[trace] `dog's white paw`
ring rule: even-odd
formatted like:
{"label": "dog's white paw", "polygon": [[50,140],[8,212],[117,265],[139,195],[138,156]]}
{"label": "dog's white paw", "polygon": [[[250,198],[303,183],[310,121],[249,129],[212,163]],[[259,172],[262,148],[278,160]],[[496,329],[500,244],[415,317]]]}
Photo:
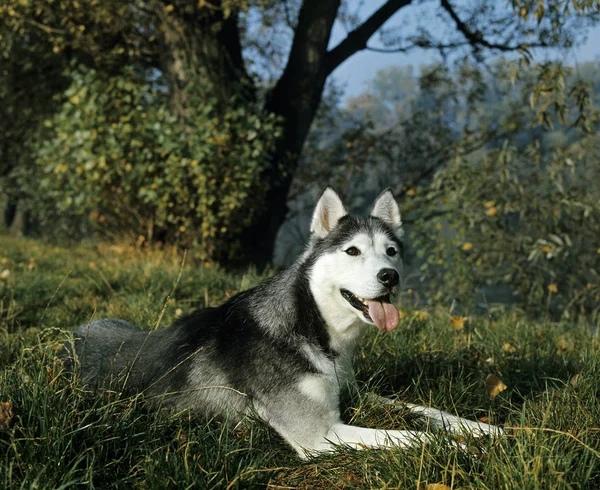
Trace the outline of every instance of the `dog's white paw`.
{"label": "dog's white paw", "polygon": [[410,404],[406,404],[410,411],[425,418],[430,427],[446,431],[452,434],[463,435],[469,435],[473,437],[499,437],[505,434],[504,430],[496,426],[478,421],[474,421],[458,417],[446,412],[437,409]]}

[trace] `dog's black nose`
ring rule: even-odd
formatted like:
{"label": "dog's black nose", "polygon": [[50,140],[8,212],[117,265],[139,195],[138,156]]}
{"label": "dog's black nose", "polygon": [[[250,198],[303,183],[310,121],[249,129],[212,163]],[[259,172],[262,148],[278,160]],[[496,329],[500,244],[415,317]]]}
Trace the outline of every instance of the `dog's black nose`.
{"label": "dog's black nose", "polygon": [[385,286],[390,288],[398,285],[399,281],[399,273],[395,269],[389,268],[384,268],[379,271],[377,275],[378,281]]}

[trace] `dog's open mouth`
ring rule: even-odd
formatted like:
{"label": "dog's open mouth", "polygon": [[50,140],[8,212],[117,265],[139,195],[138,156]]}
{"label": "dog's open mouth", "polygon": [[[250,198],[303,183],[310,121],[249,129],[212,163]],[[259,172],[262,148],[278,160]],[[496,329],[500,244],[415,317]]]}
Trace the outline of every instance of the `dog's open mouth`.
{"label": "dog's open mouth", "polygon": [[389,331],[393,329],[398,325],[399,319],[399,314],[397,308],[391,303],[389,294],[372,299],[368,299],[360,297],[345,289],[340,289],[341,294],[352,307],[361,312],[366,319],[371,321],[382,331]]}

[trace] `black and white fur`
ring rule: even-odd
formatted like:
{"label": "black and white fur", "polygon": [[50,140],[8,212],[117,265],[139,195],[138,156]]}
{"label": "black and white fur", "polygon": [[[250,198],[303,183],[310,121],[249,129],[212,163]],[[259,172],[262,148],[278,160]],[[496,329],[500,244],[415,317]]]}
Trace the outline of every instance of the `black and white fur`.
{"label": "black and white fur", "polygon": [[[382,430],[349,426],[340,420],[339,395],[352,380],[351,357],[363,333],[375,323],[381,330],[390,330],[399,323],[388,301],[400,285],[401,259],[401,221],[398,207],[389,188],[376,199],[369,218],[349,216],[334,189],[326,188],[316,207],[311,226],[311,240],[304,254],[289,268],[251,289],[236,295],[219,307],[200,309],[176,321],[172,326],[148,332],[120,320],[110,319],[97,320],[76,330],[74,348],[67,348],[68,357],[77,359],[83,382],[97,387],[113,377],[126,390],[160,398],[163,405],[179,410],[188,408],[202,415],[240,419],[250,411],[255,411],[269,424],[303,457],[332,450],[338,443],[355,448],[405,447],[429,441],[428,435],[422,432],[399,430]],[[440,426],[450,431],[483,435],[502,433],[496,427],[459,418],[432,408],[407,405],[409,409],[428,418],[431,426]]]}

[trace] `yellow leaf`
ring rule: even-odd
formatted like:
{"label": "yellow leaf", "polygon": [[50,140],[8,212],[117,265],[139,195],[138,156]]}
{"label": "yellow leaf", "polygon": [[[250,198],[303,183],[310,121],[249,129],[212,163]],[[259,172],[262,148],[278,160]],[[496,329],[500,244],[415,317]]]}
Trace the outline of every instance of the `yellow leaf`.
{"label": "yellow leaf", "polygon": [[562,352],[566,352],[570,350],[571,346],[569,344],[564,338],[560,338],[557,342],[556,347],[557,345],[557,351],[558,353]]}
{"label": "yellow leaf", "polygon": [[488,209],[487,208],[486,215],[491,216],[495,216],[497,213],[497,209],[496,207],[492,207]]}
{"label": "yellow leaf", "polygon": [[401,319],[405,318],[406,316],[406,315],[402,310],[398,309],[399,317]]}
{"label": "yellow leaf", "polygon": [[488,201],[484,203],[484,207],[487,209],[494,207],[495,203],[495,201]]}
{"label": "yellow leaf", "polygon": [[468,320],[468,317],[465,317],[451,316],[451,324],[454,329],[458,331],[463,330],[465,322]]}
{"label": "yellow leaf", "polygon": [[505,342],[502,346],[502,350],[509,353],[514,353],[516,350],[516,348],[509,343],[507,342]]}
{"label": "yellow leaf", "polygon": [[416,192],[414,188],[410,188],[412,189],[407,190],[406,195],[411,196],[417,195],[416,194]]}
{"label": "yellow leaf", "polygon": [[174,10],[174,6],[170,4],[165,7],[165,11],[169,13],[173,11]]}
{"label": "yellow leaf", "polygon": [[10,426],[14,415],[12,402],[0,402],[0,429],[8,429]]}
{"label": "yellow leaf", "polygon": [[448,486],[442,483],[436,483],[432,484],[427,484],[425,488],[425,490],[451,490],[451,487]]}
{"label": "yellow leaf", "polygon": [[542,247],[542,251],[545,253],[550,253],[552,249],[551,248],[550,246],[546,245]]}
{"label": "yellow leaf", "polygon": [[424,311],[419,311],[415,312],[414,317],[414,319],[419,320],[424,320],[428,319],[430,315],[429,314],[427,311],[423,310]]}
{"label": "yellow leaf", "polygon": [[558,293],[558,289],[556,284],[554,283],[552,283],[547,286],[549,292],[552,293]]}
{"label": "yellow leaf", "polygon": [[490,398],[493,399],[498,396],[501,392],[507,389],[507,385],[499,378],[495,374],[490,374],[486,377],[485,384],[486,390]]}
{"label": "yellow leaf", "polygon": [[471,242],[467,242],[462,245],[462,250],[467,251],[471,250],[473,248],[473,244]]}

